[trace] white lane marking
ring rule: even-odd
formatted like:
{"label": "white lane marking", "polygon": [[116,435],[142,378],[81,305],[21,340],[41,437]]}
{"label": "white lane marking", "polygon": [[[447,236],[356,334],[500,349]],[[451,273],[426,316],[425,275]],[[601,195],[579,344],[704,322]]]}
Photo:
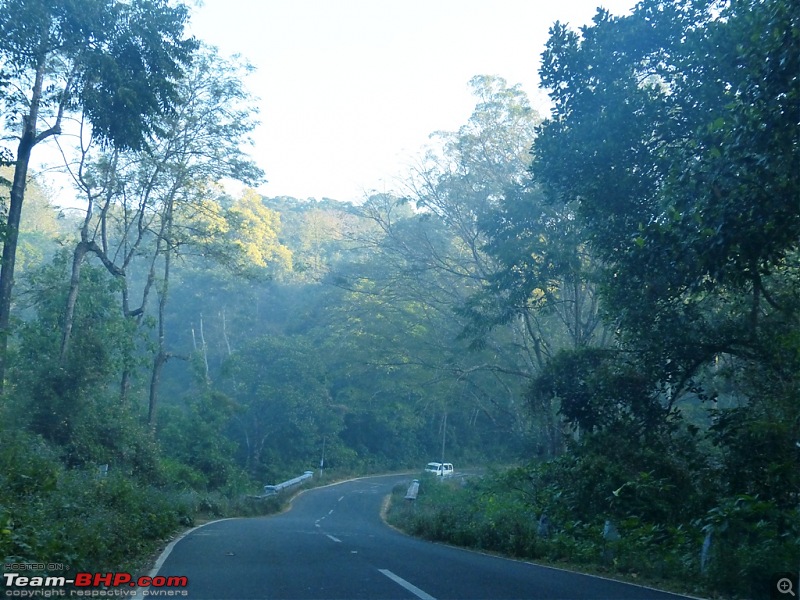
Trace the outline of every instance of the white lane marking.
{"label": "white lane marking", "polygon": [[410,592],[422,600],[436,600],[435,598],[397,575],[386,569],[379,569],[380,572],[397,583]]}
{"label": "white lane marking", "polygon": [[328,534],[326,534],[327,537],[333,541],[339,543],[341,543],[341,540],[337,538],[332,535]]}
{"label": "white lane marking", "polygon": [[344,498],[346,496],[343,496],[339,497],[338,501],[341,502]]}
{"label": "white lane marking", "polygon": [[331,515],[334,511],[335,510],[331,509],[328,514],[329,515]]}

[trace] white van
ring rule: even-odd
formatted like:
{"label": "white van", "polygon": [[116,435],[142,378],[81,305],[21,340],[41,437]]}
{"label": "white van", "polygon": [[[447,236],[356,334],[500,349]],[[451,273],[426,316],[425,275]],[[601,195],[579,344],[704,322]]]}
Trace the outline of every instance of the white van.
{"label": "white van", "polygon": [[445,477],[451,477],[454,473],[454,468],[452,464],[448,463],[431,462],[426,465],[425,471],[432,473],[438,476]]}

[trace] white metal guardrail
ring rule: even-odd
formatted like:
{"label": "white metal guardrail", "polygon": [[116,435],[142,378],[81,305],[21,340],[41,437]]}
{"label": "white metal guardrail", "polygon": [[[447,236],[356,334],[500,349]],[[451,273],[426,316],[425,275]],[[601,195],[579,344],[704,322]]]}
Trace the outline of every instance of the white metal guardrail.
{"label": "white metal guardrail", "polygon": [[410,485],[405,496],[405,500],[416,500],[419,490],[419,480],[414,479]]}
{"label": "white metal guardrail", "polygon": [[307,480],[313,476],[313,471],[304,471],[304,474],[289,480],[273,485],[264,485],[264,496],[274,495],[285,489],[299,484]]}

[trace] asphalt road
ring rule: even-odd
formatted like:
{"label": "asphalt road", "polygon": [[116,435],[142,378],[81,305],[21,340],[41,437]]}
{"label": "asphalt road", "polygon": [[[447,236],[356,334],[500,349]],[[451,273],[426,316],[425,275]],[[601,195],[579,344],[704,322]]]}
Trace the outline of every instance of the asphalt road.
{"label": "asphalt road", "polygon": [[161,557],[158,575],[188,577],[188,598],[199,599],[496,599],[632,599],[674,600],[682,597],[650,589],[477,553],[414,539],[385,526],[379,515],[381,503],[397,482],[410,482],[409,476],[391,476],[360,479],[309,491],[296,498],[289,512],[269,517],[225,520],[208,524],[190,532]]}

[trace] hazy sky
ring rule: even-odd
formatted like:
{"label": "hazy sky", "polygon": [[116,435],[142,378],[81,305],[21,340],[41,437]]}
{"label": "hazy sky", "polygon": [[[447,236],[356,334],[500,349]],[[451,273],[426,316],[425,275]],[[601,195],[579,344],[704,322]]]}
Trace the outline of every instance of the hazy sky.
{"label": "hazy sky", "polygon": [[267,196],[326,197],[359,202],[369,190],[391,190],[435,130],[453,130],[466,121],[475,103],[467,84],[475,74],[497,75],[523,87],[536,107],[546,111],[546,96],[538,87],[537,65],[553,21],[560,20],[576,27],[589,22],[600,3],[615,15],[629,11],[635,0],[563,0],[556,2],[537,0],[206,0],[193,11],[191,32],[200,39],[218,47],[224,55],[241,54],[258,69],[247,81],[248,89],[259,98],[261,124],[256,133],[253,155],[270,180],[259,190]]}

